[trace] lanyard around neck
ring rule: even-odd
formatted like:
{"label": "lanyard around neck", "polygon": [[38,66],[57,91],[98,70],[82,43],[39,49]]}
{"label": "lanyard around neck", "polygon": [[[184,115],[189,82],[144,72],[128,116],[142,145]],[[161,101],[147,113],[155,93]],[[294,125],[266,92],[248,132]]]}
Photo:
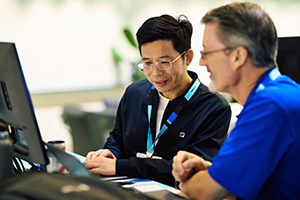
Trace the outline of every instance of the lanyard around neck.
{"label": "lanyard around neck", "polygon": [[166,130],[170,127],[172,123],[176,118],[186,104],[191,98],[194,94],[200,85],[200,82],[198,78],[197,78],[189,90],[185,95],[183,99],[180,102],[175,109],[164,123],[156,138],[154,142],[153,142],[152,138],[152,134],[150,126],[151,115],[152,111],[153,99],[155,91],[155,89],[154,85],[152,85],[149,99],[148,108],[148,121],[149,127],[148,125],[147,145],[147,151],[146,153],[147,157],[152,157],[154,152],[154,147],[155,143]]}

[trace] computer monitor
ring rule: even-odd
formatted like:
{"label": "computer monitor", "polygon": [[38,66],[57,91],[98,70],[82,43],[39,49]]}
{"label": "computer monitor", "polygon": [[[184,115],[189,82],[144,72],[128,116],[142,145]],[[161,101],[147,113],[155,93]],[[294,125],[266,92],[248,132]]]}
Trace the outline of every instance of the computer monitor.
{"label": "computer monitor", "polygon": [[13,43],[0,42],[0,81],[1,85],[0,92],[0,118],[4,120],[8,125],[9,132],[10,136],[13,141],[14,151],[14,156],[15,156],[29,162],[42,165],[47,165],[49,162],[46,152],[45,146],[42,140],[35,116],[33,107],[28,89],[25,80],[17,52],[15,44]]}
{"label": "computer monitor", "polygon": [[278,52],[277,61],[279,68],[280,72],[288,76],[296,82],[300,83],[300,37],[279,37],[278,42]]}

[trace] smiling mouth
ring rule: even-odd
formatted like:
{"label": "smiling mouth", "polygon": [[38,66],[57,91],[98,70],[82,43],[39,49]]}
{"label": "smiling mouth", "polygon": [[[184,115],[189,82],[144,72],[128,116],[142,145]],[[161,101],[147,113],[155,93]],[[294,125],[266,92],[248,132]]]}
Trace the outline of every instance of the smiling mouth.
{"label": "smiling mouth", "polygon": [[212,74],[208,69],[207,71],[210,78],[212,75]]}
{"label": "smiling mouth", "polygon": [[162,81],[156,81],[154,82],[158,85],[160,85],[164,84],[168,81],[166,80]]}

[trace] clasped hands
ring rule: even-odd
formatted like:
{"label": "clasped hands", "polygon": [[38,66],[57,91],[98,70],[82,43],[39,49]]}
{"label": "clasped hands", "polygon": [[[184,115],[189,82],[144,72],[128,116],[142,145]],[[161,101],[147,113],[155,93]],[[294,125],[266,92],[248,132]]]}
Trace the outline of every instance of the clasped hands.
{"label": "clasped hands", "polygon": [[193,175],[197,172],[202,170],[206,170],[208,167],[212,165],[212,163],[203,159],[203,158],[191,153],[183,151],[179,151],[175,157],[173,159],[173,163],[172,167],[173,167],[172,173],[175,179],[176,180],[180,182],[184,182],[186,181]]}
{"label": "clasped hands", "polygon": [[86,157],[85,161],[83,163],[85,167],[89,169],[92,174],[94,174],[106,176],[112,176],[116,174],[116,158],[115,156],[110,150],[106,149],[99,149],[101,150],[89,152]]}

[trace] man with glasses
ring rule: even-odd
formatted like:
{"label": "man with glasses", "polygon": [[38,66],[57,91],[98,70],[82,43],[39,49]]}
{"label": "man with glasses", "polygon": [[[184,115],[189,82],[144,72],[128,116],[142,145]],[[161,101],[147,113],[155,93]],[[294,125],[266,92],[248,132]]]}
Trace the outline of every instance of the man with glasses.
{"label": "man with glasses", "polygon": [[227,133],[230,121],[231,113],[230,107],[225,99],[218,94],[210,92],[206,86],[201,83],[196,74],[187,70],[187,66],[192,62],[193,54],[191,47],[192,25],[184,15],[180,16],[176,19],[168,14],[151,18],[144,22],[136,34],[142,59],[138,67],[145,75],[147,79],[133,83],[125,91],[118,108],[115,126],[110,135],[103,149],[88,154],[84,163],[94,174],[126,176],[141,178],[147,178],[173,186],[174,179],[171,173],[173,158],[179,150],[185,150],[196,154],[209,161],[217,154],[220,147],[227,137]]}
{"label": "man with glasses", "polygon": [[192,199],[223,199],[230,193],[235,195],[240,199],[270,199],[274,200],[291,199],[299,199],[300,195],[300,153],[300,86],[288,77],[279,73],[276,62],[278,41],[276,29],[270,16],[256,4],[247,2],[243,3],[235,2],[209,11],[200,21],[205,24],[203,39],[204,51],[201,52],[200,65],[205,66],[210,73],[213,86],[217,91],[229,93],[244,107],[238,117],[235,127],[217,155],[213,158],[213,163],[206,161],[192,153],[181,151],[174,158],[173,169],[172,173],[176,180],[180,182],[179,188]]}

